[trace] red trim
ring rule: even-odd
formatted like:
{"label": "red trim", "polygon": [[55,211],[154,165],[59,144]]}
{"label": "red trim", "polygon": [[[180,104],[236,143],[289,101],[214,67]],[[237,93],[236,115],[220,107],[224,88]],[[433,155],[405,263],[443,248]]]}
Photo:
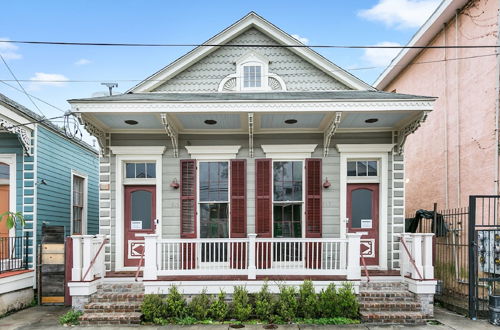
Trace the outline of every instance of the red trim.
{"label": "red trim", "polygon": [[242,159],[230,160],[231,182],[231,195],[230,200],[231,206],[231,229],[230,238],[242,238],[246,237],[247,215],[246,191],[247,187],[246,182],[246,160]]}
{"label": "red trim", "polygon": [[[189,160],[180,160],[181,173],[180,186],[180,224],[181,238],[197,238],[197,222],[196,220],[197,216],[196,193],[197,189],[196,176],[196,160]],[[189,232],[185,232],[183,224],[188,221],[192,221],[192,230]],[[187,219],[186,215],[183,211],[185,207],[192,207],[193,209],[190,215],[191,219]]]}
{"label": "red trim", "polygon": [[73,264],[73,248],[72,250],[73,244],[72,239],[71,237],[67,237],[65,243],[65,298],[64,300],[65,306],[72,306],[72,296],[70,295],[69,288],[67,284],[71,280]]}
{"label": "red trim", "polygon": [[5,278],[7,277],[14,276],[30,272],[32,272],[35,270],[16,270],[12,271],[8,271],[0,274],[0,278]]}
{"label": "red trim", "polygon": [[272,159],[255,159],[256,175],[255,189],[256,197],[256,232],[260,238],[261,237],[270,238],[272,235],[272,165]]}
{"label": "red trim", "polygon": [[322,161],[318,158],[312,158],[305,161],[306,167],[306,224],[305,222],[306,237],[311,238],[322,238]]}

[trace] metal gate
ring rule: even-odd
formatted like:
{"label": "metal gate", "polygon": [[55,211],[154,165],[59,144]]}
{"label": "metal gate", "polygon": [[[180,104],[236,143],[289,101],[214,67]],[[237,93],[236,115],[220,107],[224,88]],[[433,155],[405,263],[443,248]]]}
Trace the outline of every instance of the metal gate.
{"label": "metal gate", "polygon": [[470,318],[474,319],[478,317],[487,315],[488,311],[488,299],[489,295],[500,295],[500,221],[499,217],[500,205],[500,196],[475,195],[469,197],[469,206],[468,227],[469,255],[469,314]]}

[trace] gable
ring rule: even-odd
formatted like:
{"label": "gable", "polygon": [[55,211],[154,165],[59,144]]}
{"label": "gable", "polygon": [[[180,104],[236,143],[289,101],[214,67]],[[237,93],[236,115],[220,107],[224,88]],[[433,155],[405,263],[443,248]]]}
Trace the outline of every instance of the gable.
{"label": "gable", "polygon": [[[288,91],[317,91],[350,90],[351,88],[330,76],[307,61],[295,54],[291,50],[281,47],[221,47],[154,89],[153,92],[217,92],[220,82],[227,76],[236,72],[236,62],[251,50],[269,59],[269,72],[277,75],[282,78],[286,85]],[[251,28],[227,43],[233,44],[279,45],[277,42],[255,28]]]}

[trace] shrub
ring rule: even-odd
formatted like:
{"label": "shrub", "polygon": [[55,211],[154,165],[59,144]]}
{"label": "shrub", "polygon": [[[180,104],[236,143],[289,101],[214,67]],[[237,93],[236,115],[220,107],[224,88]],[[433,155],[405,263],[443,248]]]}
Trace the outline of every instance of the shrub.
{"label": "shrub", "polygon": [[240,321],[247,321],[250,316],[252,312],[252,305],[251,305],[248,292],[245,287],[241,286],[235,286],[234,289],[233,297],[232,310],[236,319]]}
{"label": "shrub", "polygon": [[265,282],[261,289],[257,294],[255,300],[255,311],[256,317],[260,320],[270,322],[272,321],[274,310],[274,300],[272,295],[269,291],[269,288],[267,282]]}
{"label": "shrub", "polygon": [[221,290],[217,297],[211,304],[209,310],[209,314],[212,319],[219,321],[224,321],[228,313],[228,306],[225,300],[226,294],[225,296],[225,292]]}
{"label": "shrub", "polygon": [[297,301],[297,296],[295,287],[291,286],[287,287],[281,284],[277,303],[276,306],[276,311],[278,315],[283,321],[288,322],[292,321],[296,316],[298,304]]}
{"label": "shrub", "polygon": [[193,297],[188,307],[190,315],[191,316],[200,321],[208,319],[209,310],[211,303],[211,296],[206,294],[206,289],[204,289],[200,294]]}
{"label": "shrub", "polygon": [[166,298],[166,302],[167,318],[184,318],[187,314],[187,305],[186,301],[182,295],[181,295],[176,286],[171,286],[169,292]]}
{"label": "shrub", "polygon": [[326,289],[321,290],[318,297],[318,313],[321,318],[334,318],[340,316],[340,310],[338,301],[338,297],[335,286],[332,282]]}
{"label": "shrub", "polygon": [[298,306],[299,304],[298,312],[298,316],[301,317],[310,319],[315,318],[318,314],[318,299],[314,289],[313,281],[305,280],[299,289],[299,293]]}
{"label": "shrub", "polygon": [[359,304],[351,283],[344,283],[340,289],[339,287],[338,294],[338,303],[340,311],[340,315],[338,316],[354,319],[359,317]]}
{"label": "shrub", "polygon": [[62,325],[68,324],[69,325],[78,325],[79,323],[79,318],[83,313],[80,311],[74,310],[70,310],[65,314],[59,317],[59,323]]}
{"label": "shrub", "polygon": [[156,324],[162,324],[158,321],[167,317],[167,307],[165,302],[159,295],[155,294],[149,294],[144,296],[144,299],[141,305],[141,311],[144,317],[144,322],[152,322]]}

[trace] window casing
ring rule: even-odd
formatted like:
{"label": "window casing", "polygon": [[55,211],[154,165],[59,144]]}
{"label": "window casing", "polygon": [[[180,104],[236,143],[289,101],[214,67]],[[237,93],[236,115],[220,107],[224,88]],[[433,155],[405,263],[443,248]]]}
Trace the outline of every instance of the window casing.
{"label": "window casing", "polygon": [[72,192],[72,234],[80,235],[84,233],[83,229],[84,221],[84,211],[86,201],[85,190],[85,178],[81,177],[77,175],[73,175]]}
{"label": "window casing", "polygon": [[253,64],[251,65],[244,65],[243,68],[243,87],[246,88],[261,88],[262,86],[262,66]]}

